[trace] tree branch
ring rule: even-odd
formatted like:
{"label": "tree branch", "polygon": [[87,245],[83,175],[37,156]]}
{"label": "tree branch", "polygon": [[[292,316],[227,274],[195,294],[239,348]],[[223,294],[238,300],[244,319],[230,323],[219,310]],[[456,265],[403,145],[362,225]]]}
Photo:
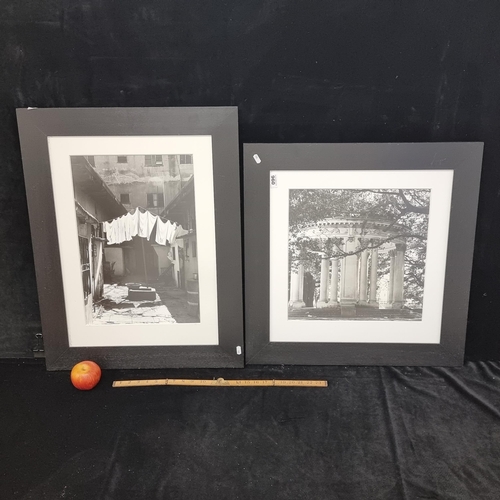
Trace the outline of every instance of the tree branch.
{"label": "tree branch", "polygon": [[[379,241],[374,244],[364,246],[354,251],[350,252],[346,252],[342,249],[340,247],[336,241],[333,242],[339,253],[338,255],[327,255],[326,258],[330,258],[345,257],[360,254],[365,250],[369,250],[381,247],[383,245],[395,239],[402,238],[415,238],[424,241],[427,239],[426,237],[418,234],[408,233],[406,234],[402,234],[394,235]],[[327,253],[325,252],[319,252],[322,253]]]}
{"label": "tree branch", "polygon": [[405,207],[404,209],[405,213],[413,212],[414,213],[424,214],[428,215],[429,213],[429,207],[425,207],[413,205],[407,198],[404,194],[403,190],[401,188],[399,191],[399,196],[403,199]]}

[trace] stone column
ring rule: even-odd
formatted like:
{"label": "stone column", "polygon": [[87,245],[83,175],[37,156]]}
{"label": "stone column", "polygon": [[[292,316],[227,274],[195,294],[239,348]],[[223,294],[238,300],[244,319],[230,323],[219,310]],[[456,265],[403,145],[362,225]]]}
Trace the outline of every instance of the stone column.
{"label": "stone column", "polygon": [[390,272],[389,276],[388,293],[387,302],[391,308],[392,306],[393,299],[394,277],[395,252],[396,251],[392,250],[389,252],[390,260]]}
{"label": "stone column", "polygon": [[290,291],[289,306],[292,307],[294,303],[298,301],[298,273],[292,269],[291,271],[290,278]]}
{"label": "stone column", "polygon": [[304,273],[303,264],[296,262],[296,269],[292,268],[291,272],[290,291],[290,297],[289,306],[295,309],[299,309],[305,306],[305,304],[303,301],[303,289]]}
{"label": "stone column", "polygon": [[404,256],[406,245],[401,243],[397,243],[396,247],[394,264],[393,295],[392,309],[401,309],[403,305],[403,297],[404,275]]}
{"label": "stone column", "polygon": [[298,267],[298,286],[299,302],[303,305],[300,307],[302,307],[306,306],[303,300],[304,286],[304,266],[303,262],[299,262]]}
{"label": "stone column", "polygon": [[337,295],[338,297],[338,281],[339,263],[339,259],[335,258],[331,258],[331,272],[330,295],[330,299],[327,307],[338,307]]}
{"label": "stone column", "polygon": [[329,260],[327,256],[323,254],[321,261],[320,287],[319,298],[317,305],[318,308],[322,308],[327,306],[328,298],[328,288]]}
{"label": "stone column", "polygon": [[361,253],[360,258],[360,280],[359,303],[362,305],[367,305],[367,272],[368,254],[368,250],[364,249]]}
{"label": "stone column", "polygon": [[[343,258],[341,274],[341,293],[340,298],[341,312],[341,316],[355,316],[356,312],[355,308],[357,291],[357,280],[358,276],[357,263],[357,254],[352,255],[348,255]],[[346,239],[344,246],[344,252],[348,253],[356,250],[356,242],[354,237],[350,237]]]}
{"label": "stone column", "polygon": [[378,248],[373,248],[371,251],[371,255],[370,278],[370,293],[369,304],[374,307],[378,307],[377,298],[377,281],[378,259]]}
{"label": "stone column", "polygon": [[360,276],[360,258],[359,254],[356,254],[356,299],[356,303],[358,303],[359,299],[359,294],[360,286],[359,288]]}

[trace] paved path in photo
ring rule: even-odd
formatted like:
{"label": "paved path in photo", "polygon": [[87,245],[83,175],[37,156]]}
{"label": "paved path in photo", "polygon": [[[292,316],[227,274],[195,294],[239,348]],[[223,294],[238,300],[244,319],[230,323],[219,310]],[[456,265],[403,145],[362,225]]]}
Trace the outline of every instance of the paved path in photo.
{"label": "paved path in photo", "polygon": [[405,309],[398,310],[363,307],[356,308],[356,316],[345,317],[341,316],[341,311],[340,307],[334,308],[323,308],[306,307],[299,309],[292,309],[288,311],[288,320],[315,320],[338,321],[421,321],[422,317],[421,312],[412,311]]}
{"label": "paved path in photo", "polygon": [[157,293],[155,301],[129,301],[127,298],[129,289],[125,286],[105,284],[104,287],[102,300],[95,304],[93,323],[98,325],[109,324],[170,324],[177,323],[166,305],[162,302]]}

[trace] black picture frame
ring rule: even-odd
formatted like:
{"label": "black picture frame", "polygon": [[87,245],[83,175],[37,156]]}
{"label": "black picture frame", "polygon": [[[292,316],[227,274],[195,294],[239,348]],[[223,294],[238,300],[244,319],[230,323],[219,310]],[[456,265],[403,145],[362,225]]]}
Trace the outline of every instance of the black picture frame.
{"label": "black picture frame", "polygon": [[[471,273],[482,157],[483,143],[409,143],[405,144],[244,144],[244,232],[246,360],[247,364],[359,365],[410,365],[455,366],[463,363]],[[440,342],[431,344],[413,343],[322,342],[272,342],[270,337],[270,269],[270,172],[275,171],[284,171],[312,171],[335,170],[359,171],[380,170],[429,171],[436,169],[453,169],[453,180],[445,274]],[[303,322],[305,336],[311,323]]]}
{"label": "black picture frame", "polygon": [[[83,359],[92,359],[105,368],[220,367],[242,367],[244,363],[243,348],[243,319],[239,164],[237,108],[233,107],[185,108],[97,108],[17,109],[17,115],[29,211],[47,370],[68,369]],[[69,342],[58,236],[48,143],[48,137],[68,137],[211,136],[213,171],[213,196],[215,208],[215,235],[218,329],[219,345],[198,345],[70,347]]]}

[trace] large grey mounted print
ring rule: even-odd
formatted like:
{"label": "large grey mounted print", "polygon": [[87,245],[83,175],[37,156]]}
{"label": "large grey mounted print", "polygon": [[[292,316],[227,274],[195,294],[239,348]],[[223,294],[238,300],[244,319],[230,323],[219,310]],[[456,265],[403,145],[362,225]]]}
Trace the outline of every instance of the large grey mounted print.
{"label": "large grey mounted print", "polygon": [[17,111],[29,208],[47,367],[51,370],[70,368],[81,359],[92,359],[105,368],[198,367],[234,367],[243,365],[243,340],[239,176],[236,108],[103,108],[25,109]]}
{"label": "large grey mounted print", "polygon": [[328,365],[332,364],[457,365],[462,363],[463,357],[482,152],[482,143],[407,143],[400,144],[247,144],[244,153],[245,192],[245,265],[246,359],[250,364],[282,363]]}

